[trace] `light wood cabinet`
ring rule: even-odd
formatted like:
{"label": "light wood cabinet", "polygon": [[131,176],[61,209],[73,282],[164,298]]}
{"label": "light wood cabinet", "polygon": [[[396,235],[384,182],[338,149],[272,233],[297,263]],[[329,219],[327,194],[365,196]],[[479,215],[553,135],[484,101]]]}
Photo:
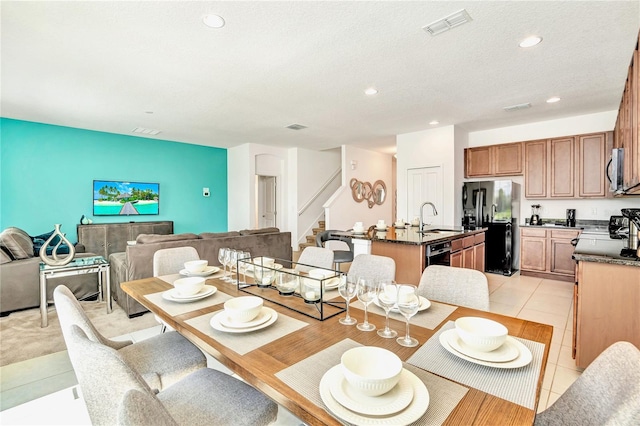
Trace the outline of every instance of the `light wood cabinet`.
{"label": "light wood cabinet", "polygon": [[525,169],[524,167],[525,198],[545,198],[547,195],[547,140],[540,140],[538,141],[524,142]]}
{"label": "light wood cabinet", "polygon": [[578,196],[582,198],[589,197],[607,197],[610,193],[608,189],[606,173],[606,168],[600,166],[607,163],[607,154],[612,146],[612,133],[609,132],[605,134],[601,133],[589,135],[582,135],[577,137],[577,172]]}
{"label": "light wood cabinet", "polygon": [[557,230],[540,228],[522,227],[521,232],[520,252],[521,266],[521,275],[528,275],[567,281],[573,281],[575,277],[575,262],[572,257],[574,251],[573,240],[578,237],[580,230]]}
{"label": "light wood cabinet", "polygon": [[[574,189],[575,185],[574,156],[575,158],[575,140],[572,136],[567,138],[553,139],[548,142],[548,146],[550,155],[550,178],[549,182],[550,186],[549,198],[573,198],[575,195]],[[601,168],[605,168],[603,163]]]}
{"label": "light wood cabinet", "polygon": [[128,241],[135,240],[138,235],[143,234],[160,234],[164,235],[173,233],[173,221],[156,221],[154,222],[142,222],[114,223],[83,225],[77,225],[77,232],[79,243],[84,245],[86,252],[91,252],[104,257],[108,259],[110,253],[125,252]]}
{"label": "light wood cabinet", "polygon": [[581,368],[586,368],[605,348],[618,341],[629,341],[640,348],[640,325],[637,309],[640,304],[640,267],[594,262],[579,261],[577,267],[577,282],[575,287],[574,322],[575,326],[574,349],[576,365]]}
{"label": "light wood cabinet", "polygon": [[502,144],[465,149],[465,177],[469,178],[478,177],[509,176],[523,175],[523,147],[521,142],[514,143]]}
{"label": "light wood cabinet", "polygon": [[453,240],[451,244],[450,262],[450,266],[455,267],[460,267],[470,269],[475,269],[484,272],[485,270],[485,232],[480,233]]}

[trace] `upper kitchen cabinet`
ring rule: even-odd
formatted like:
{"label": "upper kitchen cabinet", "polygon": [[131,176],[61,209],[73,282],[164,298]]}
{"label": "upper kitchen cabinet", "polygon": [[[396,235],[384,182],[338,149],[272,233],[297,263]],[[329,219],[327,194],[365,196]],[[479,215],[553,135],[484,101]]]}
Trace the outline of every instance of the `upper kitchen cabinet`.
{"label": "upper kitchen cabinet", "polygon": [[612,132],[564,137],[547,140],[530,141],[524,143],[524,158],[525,170],[524,174],[525,198],[529,199],[542,198],[552,199],[583,198],[604,198],[608,196],[606,175],[607,147],[611,147]]}
{"label": "upper kitchen cabinet", "polygon": [[522,143],[513,143],[487,146],[465,149],[465,177],[469,178],[478,177],[511,176],[523,175],[523,158]]}

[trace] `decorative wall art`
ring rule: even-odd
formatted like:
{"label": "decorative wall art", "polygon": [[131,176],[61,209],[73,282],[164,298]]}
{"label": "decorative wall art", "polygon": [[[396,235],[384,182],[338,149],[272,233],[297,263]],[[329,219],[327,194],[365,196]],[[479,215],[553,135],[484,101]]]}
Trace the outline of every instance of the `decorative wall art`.
{"label": "decorative wall art", "polygon": [[387,192],[385,183],[381,180],[377,180],[373,185],[368,182],[364,182],[360,181],[355,178],[351,178],[350,185],[352,192],[353,199],[357,202],[361,202],[366,200],[369,208],[373,208],[374,205],[382,205],[386,199]]}

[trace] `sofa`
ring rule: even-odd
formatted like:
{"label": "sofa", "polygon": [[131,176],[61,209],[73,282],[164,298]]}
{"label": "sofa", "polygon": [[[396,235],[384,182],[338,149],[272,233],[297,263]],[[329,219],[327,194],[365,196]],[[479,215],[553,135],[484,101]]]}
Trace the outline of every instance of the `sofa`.
{"label": "sofa", "polygon": [[109,257],[111,272],[111,290],[113,298],[129,317],[140,315],[148,310],[125,293],[120,286],[121,282],[153,277],[153,256],[156,251],[162,249],[189,246],[196,248],[200,258],[208,260],[209,265],[220,265],[218,258],[218,249],[226,247],[250,252],[252,256],[266,256],[291,261],[292,257],[291,234],[272,227],[268,228],[217,233],[204,232],[198,235],[191,233],[165,235],[147,234],[139,234],[135,244],[126,246],[126,252],[112,253]]}
{"label": "sofa", "polygon": [[[48,237],[51,233],[36,237],[29,236],[24,230],[14,227],[10,227],[0,232],[0,315],[5,316],[14,311],[38,307],[40,303],[39,267],[41,260],[39,256],[39,243],[44,242],[41,237]],[[84,274],[76,276],[51,278],[47,280],[47,300],[52,300],[53,289],[58,285],[63,284],[67,286],[80,301],[98,295],[98,279],[97,274]],[[84,249],[83,245],[75,245],[76,257],[96,256],[92,253],[83,253]]]}

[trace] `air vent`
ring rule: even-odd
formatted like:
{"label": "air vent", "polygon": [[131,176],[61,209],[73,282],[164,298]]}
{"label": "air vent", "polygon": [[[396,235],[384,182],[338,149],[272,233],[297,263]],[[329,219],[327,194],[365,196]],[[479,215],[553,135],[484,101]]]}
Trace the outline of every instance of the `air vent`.
{"label": "air vent", "polygon": [[137,127],[132,130],[133,133],[138,133],[148,135],[157,135],[162,132],[161,131],[153,129],[149,129],[140,127]]}
{"label": "air vent", "polygon": [[531,107],[531,103],[521,103],[523,104],[519,104],[505,107],[503,109],[508,112],[519,110],[527,109]]}
{"label": "air vent", "polygon": [[465,9],[462,9],[448,16],[433,22],[430,24],[423,27],[423,30],[433,36],[437,35],[463,24],[471,21],[472,19],[468,13]]}
{"label": "air vent", "polygon": [[285,127],[292,130],[301,130],[306,128],[308,127],[300,124],[292,124],[288,126]]}

